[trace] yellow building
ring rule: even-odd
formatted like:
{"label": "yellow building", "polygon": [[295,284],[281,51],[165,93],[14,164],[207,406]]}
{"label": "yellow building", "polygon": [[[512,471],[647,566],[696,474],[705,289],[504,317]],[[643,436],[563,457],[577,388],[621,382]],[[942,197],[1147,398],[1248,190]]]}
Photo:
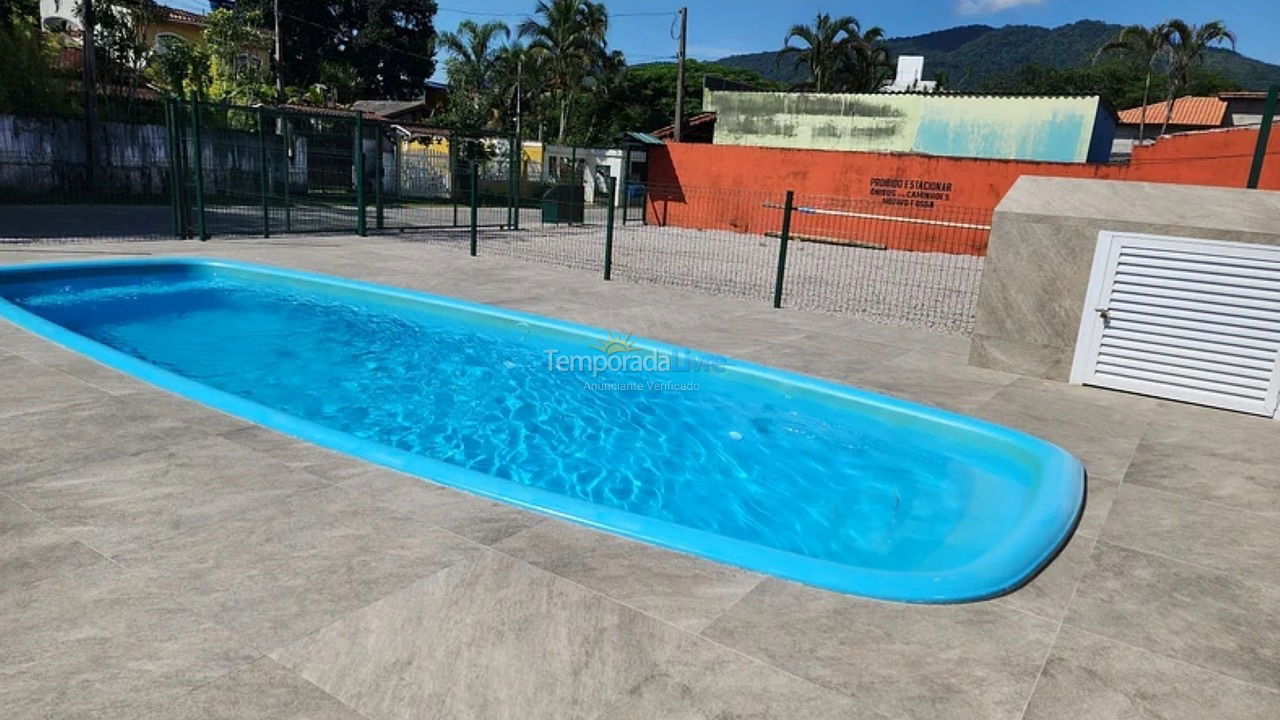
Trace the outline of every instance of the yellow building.
{"label": "yellow building", "polygon": [[[202,46],[206,43],[203,34],[206,22],[205,15],[161,5],[156,20],[143,24],[140,29],[146,45],[161,53],[168,44],[181,43]],[[40,6],[43,27],[48,31],[77,34],[82,30],[83,22],[80,14],[81,0],[41,0]],[[238,60],[251,67],[261,67],[270,60],[269,49],[265,47],[246,47]],[[131,12],[121,6],[100,1],[97,12]]]}

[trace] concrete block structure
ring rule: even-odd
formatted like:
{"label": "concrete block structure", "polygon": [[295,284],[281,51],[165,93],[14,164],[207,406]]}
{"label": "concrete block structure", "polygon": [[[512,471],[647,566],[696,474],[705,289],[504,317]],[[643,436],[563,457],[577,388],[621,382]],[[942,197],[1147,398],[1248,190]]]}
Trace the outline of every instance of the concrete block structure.
{"label": "concrete block structure", "polygon": [[714,144],[804,149],[915,153],[941,156],[1084,163],[1108,161],[1116,125],[1114,113],[1097,97],[1014,97],[977,95],[897,94],[833,94],[765,92],[718,92],[709,90],[704,93],[703,108],[717,113]]}
{"label": "concrete block structure", "polygon": [[996,208],[979,298],[969,360],[971,365],[1066,382],[1070,374],[1100,231],[1128,232],[1280,247],[1280,192],[1137,182],[1023,176]]}

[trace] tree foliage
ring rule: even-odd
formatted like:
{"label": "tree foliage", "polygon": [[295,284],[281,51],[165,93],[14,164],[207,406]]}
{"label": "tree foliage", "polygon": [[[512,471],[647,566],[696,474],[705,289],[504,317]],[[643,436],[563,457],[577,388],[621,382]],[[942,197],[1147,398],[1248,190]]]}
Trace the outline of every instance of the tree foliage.
{"label": "tree foliage", "polygon": [[[1094,62],[1107,55],[1118,55],[1128,59],[1133,63],[1141,63],[1145,68],[1141,104],[1142,108],[1149,104],[1151,83],[1158,63],[1170,50],[1170,29],[1165,23],[1149,27],[1134,24],[1123,28],[1114,39],[1103,45],[1094,56]],[[1146,116],[1145,111],[1140,120],[1138,139],[1140,143],[1145,137],[1145,122]]]}
{"label": "tree foliage", "polygon": [[587,85],[611,69],[605,67],[608,56],[606,41],[608,15],[604,5],[586,0],[539,0],[534,15],[520,24],[518,34],[527,41],[529,52],[542,58],[549,92],[558,110],[557,139],[564,143],[569,130],[569,110]]}
{"label": "tree foliage", "polygon": [[[833,17],[826,13],[819,13],[812,25],[797,24],[792,26],[783,40],[783,47],[778,53],[777,60],[779,64],[789,60],[797,66],[806,66],[812,80],[807,86],[817,92],[829,91],[832,87],[832,78],[843,61],[848,58],[850,45],[860,36],[860,26],[857,20],[851,16]],[[801,41],[803,45],[790,45],[793,39]]]}
{"label": "tree foliage", "polygon": [[50,37],[39,30],[39,13],[36,1],[16,0],[11,4],[0,5],[0,74],[0,113],[57,113],[69,109],[63,79],[55,77],[54,64],[57,48]]}
{"label": "tree foliage", "polygon": [[[876,92],[893,78],[894,68],[890,51],[884,41],[885,31],[877,26],[863,32],[857,19],[850,16],[834,18],[825,13],[819,13],[812,25],[793,25],[784,39],[784,46],[777,54],[775,62],[779,64],[789,61],[797,67],[805,66],[810,80],[796,84],[796,88],[820,92]],[[803,45],[791,45],[792,39],[802,41]]]}
{"label": "tree foliage", "polygon": [[[504,24],[462,21],[455,32],[442,34],[439,47],[449,55],[444,61],[450,83],[450,104],[439,122],[456,127],[486,128],[511,132],[519,126],[525,138],[554,137],[557,142],[585,145],[611,144],[625,130],[651,130],[673,123],[678,70],[673,62],[630,66],[621,52],[608,50],[603,38],[609,22],[604,6],[581,0],[548,0],[537,5],[536,16],[521,24],[514,40]],[[707,74],[768,89],[784,89],[781,84],[768,82],[754,72],[688,59],[685,76],[685,116],[701,112],[701,88]]]}
{"label": "tree foliage", "polygon": [[[988,80],[979,89],[984,92],[1031,95],[1099,95],[1114,108],[1123,109],[1142,106],[1146,71],[1145,64],[1124,58],[1110,58],[1091,66],[1072,68],[1058,68],[1034,63],[1025,65],[1011,73]],[[1216,71],[1206,68],[1196,67],[1189,71],[1187,84],[1180,91],[1185,94],[1206,95],[1239,89],[1238,85]],[[1152,79],[1150,97],[1167,97],[1169,86],[1168,76],[1157,74]]]}
{"label": "tree foliage", "polygon": [[216,9],[208,15],[203,33],[208,60],[208,69],[211,81],[208,93],[212,99],[245,105],[270,102],[275,95],[268,64],[260,60],[270,46],[269,36],[261,29],[263,22],[261,11],[237,9]]}
{"label": "tree foliage", "polygon": [[[284,85],[305,88],[324,83],[322,76],[326,68],[342,67],[350,70],[357,83],[353,93],[366,98],[410,99],[422,96],[426,82],[435,71],[434,49],[436,40],[434,21],[437,6],[435,0],[279,0]],[[266,29],[274,26],[273,0],[239,0],[237,10],[260,12]]]}

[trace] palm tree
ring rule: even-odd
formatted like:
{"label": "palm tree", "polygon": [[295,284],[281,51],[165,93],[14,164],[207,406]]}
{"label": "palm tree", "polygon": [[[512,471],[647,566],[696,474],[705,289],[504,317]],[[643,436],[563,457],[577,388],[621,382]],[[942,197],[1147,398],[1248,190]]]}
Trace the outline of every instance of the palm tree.
{"label": "palm tree", "polygon": [[494,21],[478,24],[471,20],[462,20],[455,32],[441,33],[438,44],[453,55],[445,64],[450,81],[456,86],[456,91],[465,94],[470,100],[472,112],[483,111],[482,105],[492,83],[493,70],[499,49],[494,41],[500,36],[509,38],[510,30],[504,23]]}
{"label": "palm tree", "polygon": [[559,106],[558,141],[563,142],[567,133],[569,108],[584,79],[598,67],[606,51],[605,37],[608,24],[607,13],[603,5],[586,0],[539,0],[535,12],[541,19],[527,18],[519,27],[518,36],[529,39],[528,47],[531,52],[542,56],[547,68],[549,84]]}
{"label": "palm tree", "polygon": [[1182,20],[1174,19],[1166,22],[1169,34],[1170,59],[1169,74],[1169,91],[1165,118],[1161,130],[1161,135],[1165,132],[1172,118],[1174,101],[1178,93],[1189,84],[1189,71],[1192,66],[1203,62],[1206,51],[1214,44],[1229,42],[1234,50],[1236,43],[1236,35],[1228,29],[1222,21],[1213,21],[1199,26],[1186,23]]}
{"label": "palm tree", "polygon": [[1114,39],[1102,46],[1094,56],[1094,64],[1104,55],[1116,53],[1140,60],[1145,64],[1146,70],[1142,100],[1143,109],[1140,118],[1138,137],[1139,145],[1145,138],[1145,127],[1146,109],[1149,102],[1150,87],[1157,60],[1162,54],[1166,54],[1170,46],[1170,30],[1167,24],[1162,23],[1149,27],[1134,24],[1123,28]]}
{"label": "palm tree", "polygon": [[[781,63],[784,58],[793,57],[796,66],[807,65],[816,91],[821,92],[827,89],[831,75],[846,52],[849,45],[859,35],[860,27],[858,21],[850,16],[842,16],[834,19],[827,13],[818,13],[812,26],[800,24],[793,25],[784,38],[784,45],[777,55],[777,62]],[[794,38],[804,41],[805,47],[797,47],[789,43]]]}
{"label": "palm tree", "polygon": [[877,26],[869,29],[864,33],[852,35],[841,60],[837,85],[850,92],[876,92],[892,77],[894,69],[889,50],[883,42],[884,30]]}

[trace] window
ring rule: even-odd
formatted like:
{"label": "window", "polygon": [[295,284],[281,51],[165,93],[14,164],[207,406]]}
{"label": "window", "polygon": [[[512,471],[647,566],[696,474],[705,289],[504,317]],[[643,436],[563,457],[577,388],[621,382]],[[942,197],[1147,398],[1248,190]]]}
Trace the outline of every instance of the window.
{"label": "window", "polygon": [[157,34],[155,38],[155,49],[158,54],[162,54],[177,46],[184,46],[188,45],[188,41],[181,36],[173,33],[163,32]]}

